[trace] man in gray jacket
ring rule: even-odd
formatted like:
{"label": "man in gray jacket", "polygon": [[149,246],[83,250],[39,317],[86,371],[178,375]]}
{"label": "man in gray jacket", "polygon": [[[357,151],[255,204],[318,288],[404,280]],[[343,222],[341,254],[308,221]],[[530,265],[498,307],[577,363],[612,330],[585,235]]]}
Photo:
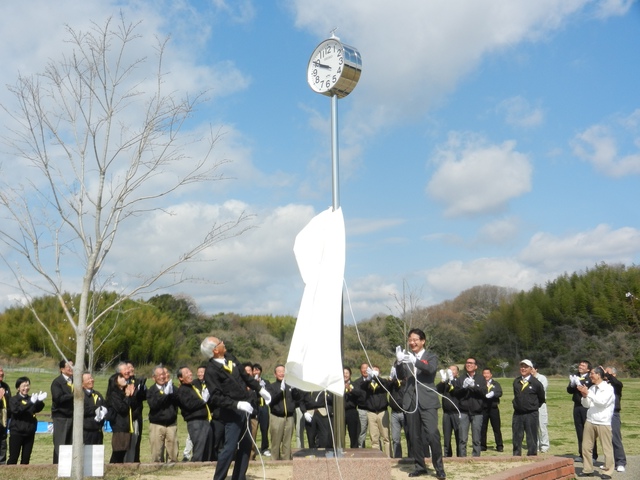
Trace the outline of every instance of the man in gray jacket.
{"label": "man in gray jacket", "polygon": [[440,404],[436,391],[434,381],[438,366],[438,357],[434,354],[425,350],[426,337],[424,332],[420,329],[414,328],[409,331],[408,340],[409,351],[405,352],[399,345],[396,349],[396,361],[395,366],[398,379],[407,379],[407,385],[403,400],[403,409],[407,412],[407,419],[410,441],[410,455],[415,461],[415,470],[409,474],[409,478],[428,474],[424,459],[423,435],[425,436],[431,450],[433,468],[436,470],[436,477],[440,480],[446,479],[442,457],[442,449],[440,441],[440,433],[438,429],[438,411]]}

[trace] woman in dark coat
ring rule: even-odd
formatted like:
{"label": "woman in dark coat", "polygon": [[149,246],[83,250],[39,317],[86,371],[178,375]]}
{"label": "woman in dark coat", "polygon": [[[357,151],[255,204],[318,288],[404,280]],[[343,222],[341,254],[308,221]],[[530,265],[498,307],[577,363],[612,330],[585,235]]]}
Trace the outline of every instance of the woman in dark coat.
{"label": "woman in dark coat", "polygon": [[106,403],[109,414],[109,420],[113,431],[112,438],[112,454],[110,459],[110,463],[124,463],[124,459],[131,442],[131,433],[133,432],[132,417],[132,412],[136,402],[135,395],[135,384],[127,384],[126,379],[119,373],[110,378],[107,393]]}
{"label": "woman in dark coat", "polygon": [[9,449],[10,453],[7,464],[16,464],[22,452],[20,464],[29,464],[34,442],[37,425],[36,413],[42,411],[44,407],[44,398],[46,398],[46,393],[40,393],[29,395],[30,385],[30,379],[26,377],[19,377],[16,382],[17,393],[9,400],[11,416]]}

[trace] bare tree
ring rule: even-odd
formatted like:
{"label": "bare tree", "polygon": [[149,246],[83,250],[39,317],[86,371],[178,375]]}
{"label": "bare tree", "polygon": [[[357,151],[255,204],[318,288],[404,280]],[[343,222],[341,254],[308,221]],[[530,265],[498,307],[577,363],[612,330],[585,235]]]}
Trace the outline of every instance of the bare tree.
{"label": "bare tree", "polygon": [[[395,302],[395,306],[388,308],[392,312],[396,311],[394,316],[398,319],[395,326],[397,331],[401,334],[403,339],[406,340],[409,331],[413,328],[423,328],[426,324],[428,320],[428,310],[420,308],[419,304],[422,294],[422,288],[412,287],[406,279],[403,279],[402,290],[402,295],[392,294]],[[431,335],[427,334],[425,348],[428,348],[432,343]]]}
{"label": "bare tree", "polygon": [[[163,211],[163,200],[177,191],[195,183],[219,180],[223,176],[217,172],[223,162],[214,160],[212,151],[219,134],[211,134],[202,158],[188,158],[184,152],[188,145],[201,140],[185,134],[185,122],[204,99],[202,95],[181,98],[174,92],[164,92],[163,58],[168,39],[157,40],[156,59],[134,58],[141,37],[136,33],[137,24],[128,23],[122,16],[82,32],[67,27],[72,52],[56,61],[50,61],[41,75],[19,76],[16,85],[9,87],[18,103],[14,107],[2,106],[13,120],[4,139],[15,155],[21,176],[12,171],[2,173],[3,185],[0,189],[0,241],[6,246],[2,258],[15,276],[18,288],[36,319],[45,329],[63,358],[68,356],[60,347],[55,328],[49,328],[30,302],[37,295],[53,295],[59,299],[64,317],[75,333],[74,400],[72,478],[83,479],[83,392],[81,385],[88,337],[98,322],[127,299],[191,279],[185,273],[185,264],[219,241],[240,234],[248,228],[246,213],[204,228],[201,239],[185,239],[185,250],[171,258],[162,258],[145,273],[134,272],[137,283],[122,291],[112,303],[97,311],[91,303],[98,297],[93,294],[112,247],[129,240],[117,234],[125,222]],[[79,300],[74,306],[64,302],[63,293],[77,288],[71,279],[76,270],[82,272]]]}

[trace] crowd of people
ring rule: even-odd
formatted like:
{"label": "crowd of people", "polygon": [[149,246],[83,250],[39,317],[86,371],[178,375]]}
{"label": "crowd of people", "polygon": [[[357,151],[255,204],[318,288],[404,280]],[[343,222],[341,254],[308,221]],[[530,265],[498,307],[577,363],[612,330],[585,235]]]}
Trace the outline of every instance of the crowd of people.
{"label": "crowd of people", "polygon": [[[100,445],[104,442],[103,427],[107,421],[112,429],[110,463],[140,462],[144,401],[147,405],[151,462],[216,461],[215,479],[224,479],[234,461],[234,478],[244,478],[250,460],[258,454],[277,460],[292,458],[292,441],[300,448],[316,448],[333,448],[333,395],[327,391],[305,392],[287,384],[284,364],[274,367],[275,382],[264,380],[261,364],[241,363],[227,351],[223,339],[206,337],[199,348],[208,361],[196,368],[196,377],[187,365],[175,370],[178,385],[174,385],[171,372],[160,364],[152,370],[153,385],[144,378],[137,378],[131,362],[120,362],[109,380],[105,396],[94,389],[94,377],[87,371],[81,376],[84,399],[84,445]],[[409,478],[427,474],[425,459],[430,457],[437,479],[446,479],[443,457],[466,457],[471,430],[471,455],[476,457],[488,449],[487,432],[490,423],[497,452],[504,451],[500,411],[503,389],[488,366],[480,370],[477,359],[467,357],[462,373],[457,365],[439,368],[437,355],[425,350],[426,336],[421,329],[411,329],[407,339],[408,349],[398,346],[389,377],[383,378],[377,365],[360,364],[360,377],[352,381],[350,367],[344,367],[344,419],[349,448],[365,448],[368,436],[371,446],[394,458],[403,457],[401,435],[403,430],[414,466]],[[578,460],[583,462],[582,475],[591,476],[598,454],[596,443],[599,439],[604,459],[601,478],[610,478],[612,471],[625,471],[626,459],[620,431],[620,403],[623,386],[614,367],[592,367],[588,361],[581,361],[566,390],[573,400],[573,417],[578,445]],[[15,379],[15,396],[4,379],[4,371],[0,366],[0,464],[29,464],[37,425],[36,414],[44,409],[49,392],[31,392],[29,377]],[[527,456],[547,452],[550,448],[546,402],[548,382],[531,360],[525,359],[519,363],[520,375],[513,380],[512,447],[514,456],[522,455],[525,444]],[[73,363],[62,359],[59,365],[60,372],[50,387],[53,430],[53,463],[58,464],[60,445],[71,445],[73,418]],[[183,452],[179,451],[177,426],[178,414],[186,421],[188,435]],[[442,407],[442,440],[437,415]],[[261,433],[261,444],[256,443],[258,428]]]}

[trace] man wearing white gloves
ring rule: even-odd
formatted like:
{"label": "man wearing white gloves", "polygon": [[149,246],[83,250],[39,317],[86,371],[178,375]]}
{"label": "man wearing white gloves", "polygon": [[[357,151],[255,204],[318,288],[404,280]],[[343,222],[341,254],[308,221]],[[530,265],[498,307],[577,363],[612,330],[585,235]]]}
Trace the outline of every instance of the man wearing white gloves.
{"label": "man wearing white gloves", "polygon": [[224,445],[219,453],[213,480],[225,480],[229,469],[235,456],[233,478],[240,480],[245,479],[252,448],[252,440],[248,429],[249,425],[248,416],[253,412],[254,408],[251,404],[252,390],[258,392],[268,405],[271,401],[271,396],[263,386],[243,369],[235,357],[227,353],[224,341],[216,337],[207,337],[202,342],[200,347],[201,351],[209,360],[205,374],[205,381],[210,394],[209,404],[220,407],[220,422],[224,424],[225,432]]}
{"label": "man wearing white gloves", "polygon": [[590,371],[589,375],[592,385],[588,387],[581,385],[577,387],[582,398],[581,402],[583,407],[587,408],[587,419],[584,426],[582,449],[583,455],[583,470],[581,476],[591,476],[593,472],[592,451],[597,440],[599,437],[605,458],[605,462],[600,479],[610,479],[614,469],[614,458],[613,454],[611,421],[613,416],[615,404],[615,396],[613,387],[608,383],[604,381],[604,369],[599,366]]}
{"label": "man wearing white gloves", "polygon": [[103,433],[102,429],[107,411],[105,402],[103,396],[94,389],[94,379],[91,373],[85,371],[82,376],[82,386],[84,394],[84,408],[83,431],[83,441],[85,445],[103,445]]}
{"label": "man wearing white gloves", "polygon": [[504,448],[501,430],[501,420],[499,407],[500,399],[503,393],[501,386],[498,382],[494,380],[491,369],[487,367],[483,369],[482,375],[486,383],[486,388],[484,396],[482,429],[481,442],[482,451],[487,451],[487,433],[490,422],[492,428],[496,445],[496,451],[503,452]]}
{"label": "man wearing white gloves", "polygon": [[440,370],[440,376],[441,382],[436,386],[437,390],[442,396],[442,401],[443,415],[442,420],[444,451],[443,453],[445,457],[453,457],[453,449],[451,441],[453,433],[455,444],[456,456],[461,457],[459,431],[460,412],[458,399],[452,393],[456,386],[460,387],[458,377],[459,373],[459,369],[457,365],[453,364],[446,370]]}
{"label": "man wearing white gloves", "polygon": [[[588,389],[592,384],[590,379],[591,363],[585,360],[578,362],[578,375],[570,375],[569,379],[570,381],[566,391],[572,395],[572,400],[574,404],[573,413],[573,417],[578,443],[578,452],[579,456],[575,458],[575,461],[582,461],[583,454],[582,449],[584,425],[587,418],[587,409],[581,403],[582,396],[578,389],[579,386],[584,386]],[[594,444],[593,455],[593,461],[597,460],[598,454],[596,446]]]}
{"label": "man wearing white gloves", "polygon": [[407,412],[407,419],[410,442],[410,455],[414,461],[414,471],[409,473],[409,477],[427,475],[427,469],[425,464],[423,438],[426,438],[431,450],[432,462],[438,480],[446,479],[442,457],[442,449],[440,441],[440,433],[438,429],[438,411],[440,404],[434,382],[438,369],[438,358],[434,353],[425,351],[426,336],[423,330],[415,328],[409,331],[408,338],[409,351],[405,351],[399,345],[396,349],[396,360],[395,364],[397,379],[407,379],[407,385],[403,401],[403,409]]}
{"label": "man wearing white gloves", "polygon": [[178,402],[183,418],[187,424],[187,428],[189,436],[193,445],[191,461],[195,462],[210,461],[213,441],[213,432],[211,426],[211,412],[207,402],[200,392],[193,383],[193,373],[189,368],[184,366],[177,369],[177,377],[181,384],[177,392]]}
{"label": "man wearing white gloves", "polygon": [[[151,452],[151,461],[161,463],[168,461],[173,463],[177,462],[178,452],[177,425],[177,411],[178,399],[177,392],[174,392],[173,385],[169,380],[166,369],[161,365],[157,365],[153,371],[153,377],[155,384],[147,389],[146,397],[149,408],[149,437]],[[204,401],[209,398],[201,393]]]}
{"label": "man wearing white gloves", "polygon": [[471,429],[472,445],[472,456],[477,457],[481,455],[481,440],[483,416],[483,406],[486,393],[487,393],[484,378],[477,371],[478,367],[476,359],[472,357],[468,357],[465,364],[465,370],[461,375],[460,381],[452,391],[452,395],[458,398],[461,415],[459,424],[460,446],[460,455],[466,458],[469,432]]}

